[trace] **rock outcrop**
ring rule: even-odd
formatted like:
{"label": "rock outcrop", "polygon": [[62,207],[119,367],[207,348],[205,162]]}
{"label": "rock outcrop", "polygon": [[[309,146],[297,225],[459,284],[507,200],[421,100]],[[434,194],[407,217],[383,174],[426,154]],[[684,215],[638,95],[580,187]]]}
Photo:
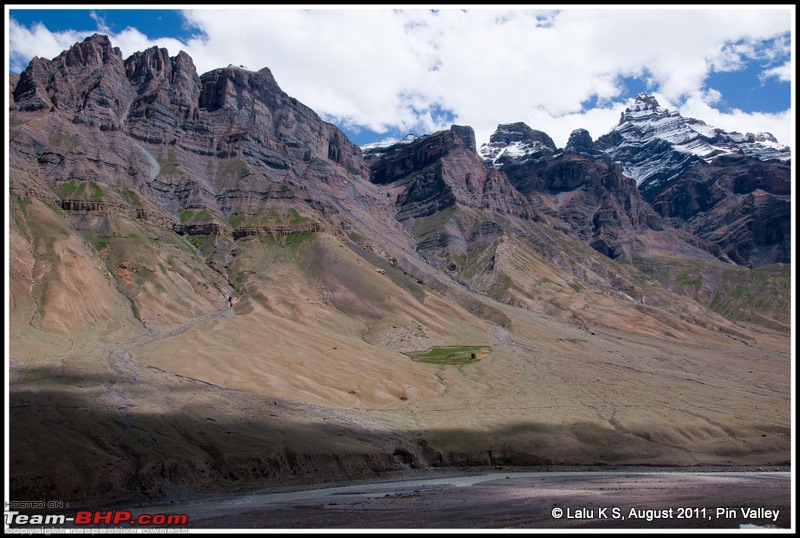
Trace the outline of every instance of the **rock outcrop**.
{"label": "rock outcrop", "polygon": [[380,185],[394,184],[401,185],[405,188],[397,197],[397,218],[402,221],[407,219],[428,216],[457,204],[464,206],[491,210],[528,219],[532,211],[522,196],[513,188],[504,175],[495,170],[486,168],[470,144],[469,132],[457,127],[447,131],[442,131],[420,138],[409,144],[399,143],[387,148],[371,163],[371,180]]}
{"label": "rock outcrop", "polygon": [[553,151],[538,155],[528,154],[514,158],[506,157],[502,162],[502,170],[513,186],[529,199],[535,207],[549,207],[549,214],[557,217],[582,239],[599,252],[612,258],[630,261],[632,257],[632,243],[649,229],[663,230],[662,220],[643,199],[633,180],[623,175],[617,166],[605,160],[595,158],[585,153],[593,151],[587,131],[572,133],[570,150],[562,152]]}
{"label": "rock outcrop", "polygon": [[482,145],[479,152],[485,162],[499,168],[507,162],[518,162],[531,158],[535,158],[555,152],[557,149],[552,139],[544,132],[532,129],[524,123],[519,122],[511,124],[500,124],[495,133],[491,135],[489,143]]}
{"label": "rock outcrop", "polygon": [[[619,123],[613,130],[596,141],[595,146],[609,159],[619,165],[623,173],[636,181],[644,197],[660,215],[672,219],[675,226],[688,230],[720,248],[739,264],[757,266],[774,263],[790,263],[788,207],[788,192],[791,151],[768,133],[746,134],[727,132],[661,107],[653,96],[641,94],[632,107],[623,112]],[[762,205],[744,203],[739,197],[761,189],[771,201],[769,207],[780,207],[776,234],[756,235],[757,225],[733,226],[735,222],[750,223],[762,222],[766,219],[776,224],[771,216],[749,213]],[[730,238],[728,231],[736,229]]]}
{"label": "rock outcrop", "polygon": [[[93,35],[52,60],[36,58],[20,76],[12,90],[11,112],[19,115],[19,124],[12,137],[12,168],[40,178],[58,195],[63,181],[104,181],[116,203],[127,203],[118,193],[129,190],[140,199],[152,200],[164,215],[176,221],[181,210],[204,208],[223,222],[234,214],[257,216],[265,207],[253,201],[277,200],[297,208],[301,214],[315,215],[329,206],[327,194],[316,193],[308,178],[319,178],[328,183],[365,180],[369,175],[360,150],[342,132],[281,90],[268,68],[256,72],[230,65],[199,76],[191,58],[184,51],[171,58],[165,49],[153,47],[124,59],[105,35]],[[94,200],[96,207],[109,207],[110,200]]]}
{"label": "rock outcrop", "polygon": [[652,204],[655,210],[674,224],[715,245],[738,265],[759,266],[775,263],[788,263],[791,258],[791,173],[789,163],[761,161],[744,155],[734,154],[719,157],[710,163],[700,161],[680,175],[680,179],[659,194]]}
{"label": "rock outcrop", "polygon": [[571,133],[566,146],[565,147],[565,152],[571,152],[589,156],[589,157],[598,158],[602,157],[602,152],[596,148],[589,132],[584,129],[576,129]]}

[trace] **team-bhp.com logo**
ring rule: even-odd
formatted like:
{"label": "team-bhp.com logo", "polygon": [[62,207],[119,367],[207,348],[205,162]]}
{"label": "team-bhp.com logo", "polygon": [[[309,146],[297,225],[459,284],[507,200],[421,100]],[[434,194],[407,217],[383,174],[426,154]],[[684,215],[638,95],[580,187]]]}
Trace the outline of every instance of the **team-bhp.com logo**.
{"label": "team-bhp.com logo", "polygon": [[186,514],[139,514],[134,516],[130,511],[122,510],[98,511],[77,511],[74,517],[58,514],[36,514],[30,515],[7,509],[4,513],[5,526],[64,526],[70,525],[81,526],[98,525],[161,526],[179,526],[188,524],[188,518]]}
{"label": "team-bhp.com logo", "polygon": [[124,524],[135,525],[150,525],[159,526],[186,525],[188,520],[187,514],[140,514],[134,517],[129,511],[120,510],[122,511],[78,511],[75,516],[74,521],[74,525],[98,525],[102,524],[113,525],[120,525]]}

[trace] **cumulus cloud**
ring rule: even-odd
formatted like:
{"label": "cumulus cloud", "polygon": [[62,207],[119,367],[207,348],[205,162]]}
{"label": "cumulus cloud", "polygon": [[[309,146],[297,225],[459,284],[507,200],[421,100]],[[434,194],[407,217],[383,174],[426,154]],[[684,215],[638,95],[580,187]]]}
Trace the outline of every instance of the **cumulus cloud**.
{"label": "cumulus cloud", "polygon": [[117,33],[110,32],[102,18],[92,12],[92,17],[99,27],[92,29],[52,32],[40,23],[27,27],[20,25],[14,18],[9,19],[8,29],[9,71],[13,73],[19,73],[27,66],[34,57],[52,59],[75,44],[96,33],[104,33],[110,36],[113,46],[119,47],[125,58],[136,52],[154,46],[164,47],[176,53],[186,47],[180,40],[167,38],[151,39],[135,28],[129,27]]}
{"label": "cumulus cloud", "polygon": [[791,64],[787,62],[780,66],[775,67],[764,71],[761,76],[762,81],[773,77],[783,82],[790,82],[792,79],[793,70]]}
{"label": "cumulus cloud", "polygon": [[53,58],[79,41],[85,38],[86,32],[79,31],[51,32],[43,24],[36,24],[29,28],[19,24],[14,20],[10,18],[8,28],[9,52],[9,70],[13,73],[20,73],[34,57]]}
{"label": "cumulus cloud", "polygon": [[709,105],[707,101],[700,96],[693,96],[681,105],[681,115],[701,119],[708,124],[730,132],[735,131],[743,133],[750,132],[754,133],[763,132],[768,132],[775,136],[779,142],[785,145],[791,145],[793,126],[794,114],[789,110],[778,113],[769,113],[751,112],[747,113],[737,109],[723,113]]}
{"label": "cumulus cloud", "polygon": [[[622,84],[623,77],[639,77],[685,115],[695,116],[721,128],[743,131],[770,131],[785,143],[793,132],[789,113],[776,114],[736,111],[722,113],[713,108],[715,96],[704,87],[711,71],[739,70],[754,58],[777,63],[763,72],[762,79],[788,80],[792,75],[786,57],[790,48],[791,17],[786,9],[600,8],[523,9],[470,6],[463,9],[382,8],[280,9],[195,9],[183,11],[187,22],[198,34],[189,40],[150,39],[133,27],[109,36],[126,56],[153,45],[165,46],[173,56],[182,49],[191,55],[200,73],[230,64],[270,68],[281,88],[329,120],[356,129],[426,133],[457,123],[474,127],[479,144],[486,141],[498,124],[522,121],[549,134],[562,148],[573,128],[585,127],[595,139],[612,128],[626,102],[627,91]],[[35,55],[52,57],[82,37],[80,32],[51,33],[44,27],[23,28],[11,21],[12,67]]]}

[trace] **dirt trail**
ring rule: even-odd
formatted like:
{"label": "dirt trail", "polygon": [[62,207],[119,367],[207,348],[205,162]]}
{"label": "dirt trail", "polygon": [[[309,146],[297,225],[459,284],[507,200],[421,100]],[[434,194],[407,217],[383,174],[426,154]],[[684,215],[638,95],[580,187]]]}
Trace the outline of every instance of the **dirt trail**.
{"label": "dirt trail", "polygon": [[[123,413],[121,428],[114,434],[114,444],[119,445],[122,437],[130,430],[134,430],[142,445],[155,455],[158,468],[170,457],[158,449],[157,440],[148,429],[137,424],[130,410],[132,406],[128,396],[128,391],[135,388],[140,381],[140,373],[145,367],[131,358],[131,354],[139,351],[142,347],[180,334],[200,324],[232,315],[232,308],[228,304],[222,309],[179,325],[161,328],[146,327],[146,334],[113,343],[93,351],[107,358],[110,368],[125,380],[120,383],[112,383],[105,392],[100,394],[99,398],[107,402]],[[216,388],[223,388],[212,385]]]}

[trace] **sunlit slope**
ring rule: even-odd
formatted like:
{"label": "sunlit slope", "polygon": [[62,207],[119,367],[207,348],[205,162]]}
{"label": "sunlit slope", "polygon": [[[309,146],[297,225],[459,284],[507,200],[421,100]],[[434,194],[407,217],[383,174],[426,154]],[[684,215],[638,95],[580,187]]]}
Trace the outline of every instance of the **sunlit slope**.
{"label": "sunlit slope", "polygon": [[392,407],[411,399],[435,397],[444,389],[429,367],[415,362],[402,352],[425,349],[433,345],[488,344],[492,328],[484,321],[462,310],[458,305],[396,269],[382,269],[367,263],[337,238],[325,232],[249,238],[238,242],[237,254],[228,269],[237,286],[234,315],[206,323],[160,344],[143,348],[134,358],[142,362],[225,386],[309,402],[341,406],[370,407]]}
{"label": "sunlit slope", "polygon": [[516,309],[506,309],[514,329],[510,333],[498,328],[494,335],[491,355],[482,361],[462,367],[442,366],[438,374],[447,389],[436,401],[420,402],[409,411],[419,428],[416,438],[433,460],[444,464],[473,463],[494,464],[659,464],[670,465],[787,463],[792,418],[786,395],[790,388],[790,359],[780,351],[780,335],[764,336],[757,347],[714,331],[682,332],[680,337],[635,332],[595,326],[589,329],[548,316],[534,316]]}
{"label": "sunlit slope", "polygon": [[[518,287],[539,283],[537,294],[524,295],[528,308],[510,307],[473,294],[474,301],[505,314],[508,326],[480,321],[463,308],[422,285],[422,293],[409,292],[384,271],[369,264],[327,233],[300,237],[258,238],[241,244],[230,274],[243,276],[235,315],[210,322],[135,355],[140,361],[229,387],[339,407],[372,410],[374,420],[411,432],[419,460],[429,464],[488,463],[491,453],[509,463],[613,463],[682,465],[785,462],[791,416],[784,396],[789,389],[788,357],[781,353],[781,333],[751,333],[712,316],[704,327],[661,308],[636,302],[623,293],[577,282],[528,250],[499,246],[497,258]],[[492,354],[474,364],[440,366],[415,362],[400,351],[458,344],[491,345]]]}
{"label": "sunlit slope", "polygon": [[[386,470],[433,465],[629,464],[644,465],[774,465],[787,463],[790,444],[790,364],[783,333],[740,329],[741,335],[692,324],[659,307],[635,302],[598,285],[583,282],[507,239],[495,246],[495,266],[510,276],[518,307],[467,290],[454,280],[447,296],[388,262],[374,265],[346,240],[326,232],[258,236],[240,239],[226,272],[233,288],[231,309],[209,272],[207,295],[193,296],[185,283],[208,273],[195,253],[179,236],[116,216],[84,221],[83,233],[103,231],[108,242],[95,253],[59,212],[34,201],[18,214],[11,246],[16,268],[43,265],[61,247],[31,248],[22,231],[40,226],[84,256],[57,259],[61,267],[80,261],[81,277],[105,282],[103,267],[134,266],[145,278],[135,287],[111,270],[107,288],[59,286],[70,301],[103,320],[88,304],[110,305],[107,325],[91,323],[82,349],[68,347],[78,332],[61,335],[57,323],[34,329],[12,323],[19,336],[12,366],[12,428],[21,443],[12,451],[13,491],[33,499],[54,491],[64,498],[117,500],[363,476]],[[446,345],[489,346],[492,352],[475,363],[443,365],[418,362],[405,353]],[[15,268],[13,316],[25,320],[36,307],[23,272]],[[108,335],[108,325],[127,321],[128,333]],[[147,309],[135,310],[125,295],[147,303]],[[120,253],[141,249],[133,260],[113,257]],[[171,255],[193,271],[166,265]],[[36,364],[23,359],[38,351]],[[156,284],[173,291],[158,295]]]}
{"label": "sunlit slope", "polygon": [[[732,321],[743,317],[730,307],[731,298],[745,294],[769,295],[778,298],[787,296],[786,281],[776,277],[761,280],[747,279],[751,271],[705,257],[698,259],[659,256],[664,242],[670,239],[654,232],[646,237],[647,246],[636,258],[643,270],[634,265],[613,260],[599,253],[574,237],[537,223],[524,223],[496,215],[495,222],[471,208],[456,207],[433,215],[415,219],[409,227],[419,242],[421,250],[455,280],[492,299],[539,314],[564,319],[584,328],[599,327],[623,328],[637,333],[683,338],[687,335],[702,335],[705,328],[744,340],[752,338]],[[672,267],[702,267],[711,275],[715,294],[714,301],[688,295],[672,283],[675,277],[663,272]],[[767,301],[755,302],[750,318],[762,319],[760,312],[777,311],[776,303]],[[728,280],[737,283],[735,294],[726,294]],[[509,232],[516,226],[524,226],[517,232]],[[779,300],[786,316],[786,303]]]}
{"label": "sunlit slope", "polygon": [[228,285],[224,276],[208,266],[189,242],[175,233],[162,227],[126,217],[112,214],[89,213],[74,215],[75,226],[94,248],[113,277],[119,290],[130,300],[133,309],[141,322],[150,327],[179,324],[217,311],[227,306]]}
{"label": "sunlit slope", "polygon": [[789,334],[791,330],[791,266],[787,264],[775,264],[750,269],[728,264],[703,262],[663,257],[643,257],[635,261],[643,273],[653,280],[661,282],[664,287],[692,299],[710,310],[744,326],[783,332]]}
{"label": "sunlit slope", "polygon": [[14,197],[10,200],[9,233],[9,330],[11,355],[18,359],[51,357],[68,351],[94,346],[97,341],[110,341],[136,333],[142,328],[135,318],[128,300],[117,289],[117,282],[107,271],[100,257],[75,230],[59,209],[35,199],[31,200]]}

